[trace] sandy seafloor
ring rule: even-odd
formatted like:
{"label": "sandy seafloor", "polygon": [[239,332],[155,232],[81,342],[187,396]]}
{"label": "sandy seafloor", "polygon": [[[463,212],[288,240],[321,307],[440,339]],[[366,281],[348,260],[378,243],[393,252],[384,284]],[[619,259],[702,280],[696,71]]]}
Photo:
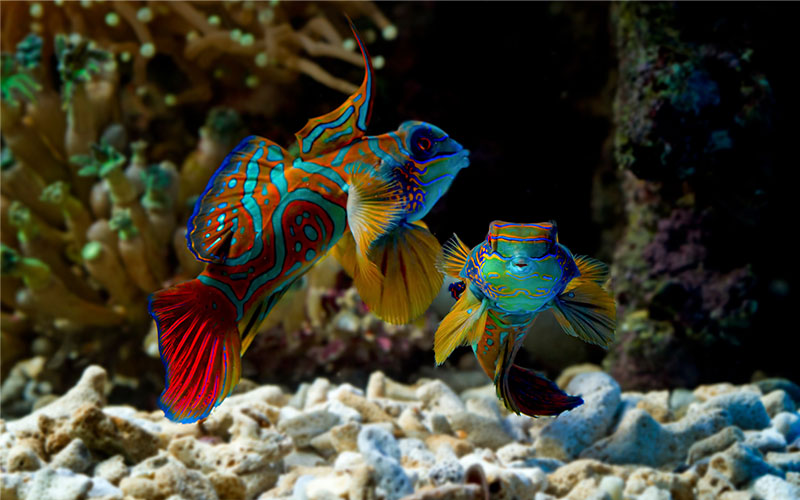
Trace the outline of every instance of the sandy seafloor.
{"label": "sandy seafloor", "polygon": [[203,422],[183,425],[166,420],[162,413],[106,404],[107,373],[101,366],[90,366],[66,395],[20,419],[0,423],[0,495],[3,500],[26,499],[256,499],[289,498],[298,500],[359,499],[616,499],[681,500],[694,498],[731,500],[800,498],[800,387],[787,379],[767,379],[745,385],[721,383],[671,391],[623,392],[613,378],[592,366],[574,366],[564,371],[557,382],[571,394],[581,394],[585,404],[556,418],[532,418],[510,414],[499,407],[492,387],[481,373],[440,370],[440,377],[402,385],[376,370],[365,387],[333,384],[321,377],[291,393],[273,385],[260,386],[247,380]]}

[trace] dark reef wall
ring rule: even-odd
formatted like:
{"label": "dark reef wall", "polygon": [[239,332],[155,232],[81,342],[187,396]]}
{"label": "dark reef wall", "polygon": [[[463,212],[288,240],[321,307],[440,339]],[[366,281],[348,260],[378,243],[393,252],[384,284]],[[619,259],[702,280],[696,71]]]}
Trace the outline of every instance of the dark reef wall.
{"label": "dark reef wall", "polygon": [[691,386],[701,381],[748,377],[755,370],[793,370],[786,351],[788,313],[779,307],[786,303],[791,281],[774,237],[787,230],[783,212],[785,184],[793,182],[779,138],[789,127],[787,112],[797,99],[781,92],[788,75],[777,62],[786,53],[777,12],[764,6],[629,2],[612,5],[612,19],[616,29],[619,64],[619,81],[615,105],[615,157],[621,172],[627,226],[615,252],[612,268],[613,286],[619,304],[619,341],[606,360],[607,368],[626,387]]}

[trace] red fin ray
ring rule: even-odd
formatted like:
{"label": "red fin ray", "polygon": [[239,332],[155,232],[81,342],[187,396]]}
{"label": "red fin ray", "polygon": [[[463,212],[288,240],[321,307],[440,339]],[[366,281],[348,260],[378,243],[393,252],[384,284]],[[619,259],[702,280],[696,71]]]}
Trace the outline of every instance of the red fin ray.
{"label": "red fin ray", "polygon": [[170,420],[188,423],[207,417],[213,408],[220,404],[238,382],[241,370],[240,357],[241,348],[235,308],[222,292],[197,280],[193,280],[153,294],[150,300],[150,312],[156,322],[158,330],[161,356],[166,372],[166,387],[159,401],[159,405]]}

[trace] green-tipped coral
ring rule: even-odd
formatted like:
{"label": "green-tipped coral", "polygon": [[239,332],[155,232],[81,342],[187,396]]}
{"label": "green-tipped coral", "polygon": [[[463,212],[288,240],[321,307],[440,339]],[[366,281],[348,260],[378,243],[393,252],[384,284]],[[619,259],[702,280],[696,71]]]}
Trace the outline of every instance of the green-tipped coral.
{"label": "green-tipped coral", "polygon": [[58,59],[58,69],[63,87],[62,94],[63,105],[65,109],[71,106],[76,87],[80,84],[90,81],[93,77],[102,73],[105,69],[105,64],[113,59],[109,52],[98,49],[93,42],[76,35],[68,37],[64,35],[57,35],[54,42],[56,55]]}

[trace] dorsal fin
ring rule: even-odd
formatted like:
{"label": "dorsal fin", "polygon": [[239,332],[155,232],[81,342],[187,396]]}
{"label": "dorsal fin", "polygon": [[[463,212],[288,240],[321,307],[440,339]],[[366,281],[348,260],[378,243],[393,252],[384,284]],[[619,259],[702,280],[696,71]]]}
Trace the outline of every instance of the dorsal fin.
{"label": "dorsal fin", "polygon": [[374,93],[373,67],[368,53],[352,22],[348,17],[351,28],[359,46],[364,59],[365,69],[365,77],[359,89],[334,111],[316,118],[311,118],[303,128],[295,134],[299,148],[300,159],[307,160],[334,151],[359,138],[364,136],[371,116]]}
{"label": "dorsal fin", "polygon": [[437,261],[436,266],[442,273],[456,279],[461,279],[460,274],[466,264],[470,254],[470,249],[454,234],[452,238],[447,241],[443,246],[442,251]]}
{"label": "dorsal fin", "polygon": [[293,158],[287,151],[268,139],[257,136],[251,136],[242,140],[224,160],[209,182],[205,190],[197,202],[188,224],[187,240],[189,248],[199,261],[218,263],[228,262],[236,266],[260,253],[262,246],[262,234],[265,221],[273,207],[269,203],[270,196],[275,196],[274,190],[280,191],[284,165],[291,165]]}

